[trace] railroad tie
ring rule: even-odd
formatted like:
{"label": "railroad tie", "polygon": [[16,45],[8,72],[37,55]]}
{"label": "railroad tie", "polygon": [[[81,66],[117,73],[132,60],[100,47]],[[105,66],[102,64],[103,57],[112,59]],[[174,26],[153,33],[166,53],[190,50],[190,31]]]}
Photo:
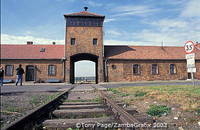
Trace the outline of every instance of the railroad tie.
{"label": "railroad tie", "polygon": [[107,106],[100,104],[91,104],[89,105],[61,105],[60,104],[59,109],[87,109],[100,108],[104,108]]}
{"label": "railroad tie", "polygon": [[77,123],[88,124],[95,124],[97,126],[98,124],[96,123],[110,123],[115,122],[113,117],[111,116],[107,117],[94,118],[90,118],[74,119],[57,119],[47,120],[43,122],[43,129],[47,129],[49,130],[54,129],[58,130],[70,128],[76,128]]}
{"label": "railroad tie", "polygon": [[99,102],[63,102],[62,105],[88,105],[95,104],[99,104]]}
{"label": "railroad tie", "polygon": [[95,108],[93,109],[67,109],[59,110],[55,110],[53,113],[54,116],[60,118],[67,118],[79,116],[89,117],[95,115],[102,115],[106,112],[105,109],[99,108]]}

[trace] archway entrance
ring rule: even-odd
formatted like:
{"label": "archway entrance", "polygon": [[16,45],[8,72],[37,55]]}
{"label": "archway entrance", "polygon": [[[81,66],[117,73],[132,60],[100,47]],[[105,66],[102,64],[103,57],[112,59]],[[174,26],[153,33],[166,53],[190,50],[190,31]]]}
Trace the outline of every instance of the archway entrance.
{"label": "archway entrance", "polygon": [[95,66],[95,83],[98,83],[98,56],[92,54],[84,53],[79,53],[81,54],[76,54],[70,57],[70,83],[74,84],[75,82],[75,64],[76,62],[86,60],[94,62]]}

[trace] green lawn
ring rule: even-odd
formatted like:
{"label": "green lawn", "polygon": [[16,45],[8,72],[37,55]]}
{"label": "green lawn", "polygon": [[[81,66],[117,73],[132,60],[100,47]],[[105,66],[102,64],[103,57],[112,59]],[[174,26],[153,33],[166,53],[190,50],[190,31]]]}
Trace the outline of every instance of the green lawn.
{"label": "green lawn", "polygon": [[171,86],[140,86],[136,87],[130,86],[112,89],[110,90],[117,94],[121,95],[120,93],[126,94],[130,96],[126,99],[125,97],[126,102],[129,102],[139,100],[152,99],[163,102],[175,104],[179,104],[181,109],[189,111],[195,111],[199,109],[200,107],[200,86],[196,86],[194,87],[191,85],[173,85],[175,86],[169,85]]}

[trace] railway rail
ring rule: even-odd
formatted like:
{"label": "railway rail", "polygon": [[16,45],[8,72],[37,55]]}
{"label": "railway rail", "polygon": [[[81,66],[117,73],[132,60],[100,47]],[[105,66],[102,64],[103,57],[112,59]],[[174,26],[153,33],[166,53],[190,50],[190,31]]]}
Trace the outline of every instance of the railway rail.
{"label": "railway rail", "polygon": [[29,114],[14,122],[4,129],[7,130],[37,130],[65,130],[69,128],[92,129],[104,129],[108,128],[113,129],[113,128],[130,129],[142,129],[141,124],[148,123],[152,125],[153,121],[150,117],[138,116],[138,112],[136,110],[128,108],[123,108],[123,103],[118,103],[112,100],[109,96],[106,91],[100,90],[101,86],[97,85],[92,85],[86,84],[88,85],[77,85],[66,91],[61,94],[53,100],[46,104],[34,110]]}

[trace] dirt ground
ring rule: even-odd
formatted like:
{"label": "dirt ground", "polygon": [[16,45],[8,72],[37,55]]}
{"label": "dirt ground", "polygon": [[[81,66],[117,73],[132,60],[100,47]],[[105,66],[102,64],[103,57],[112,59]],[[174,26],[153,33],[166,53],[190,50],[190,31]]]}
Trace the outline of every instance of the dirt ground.
{"label": "dirt ground", "polygon": [[59,92],[26,92],[24,93],[9,93],[1,95],[1,107],[0,105],[1,113],[1,118],[0,120],[1,128],[6,126],[18,119],[24,115],[28,113],[39,106],[49,101],[59,94]]}
{"label": "dirt ground", "polygon": [[[143,96],[135,96],[135,92],[138,91],[143,91],[143,89],[139,88],[140,89],[134,88],[134,89],[129,87],[127,89],[123,87],[124,88],[114,89],[120,92],[119,93],[112,90],[113,96],[116,100],[127,103],[130,107],[135,109],[140,113],[147,114],[147,112],[151,105],[163,105],[167,106],[171,109],[170,113],[162,115],[161,117],[157,116],[152,117],[163,122],[163,123],[167,123],[169,129],[189,130],[193,130],[200,129],[200,117],[199,112],[195,111],[196,110],[200,108],[200,97],[198,94],[192,95],[194,94],[189,94],[189,89],[188,92],[183,92],[180,90],[184,90],[185,85],[183,88],[179,87],[171,89],[169,94],[168,88],[161,92],[156,90],[156,91],[151,88],[144,88],[147,93],[147,94]],[[200,86],[199,88],[195,88],[195,92],[197,92],[200,90]],[[193,93],[193,91],[190,92]]]}

